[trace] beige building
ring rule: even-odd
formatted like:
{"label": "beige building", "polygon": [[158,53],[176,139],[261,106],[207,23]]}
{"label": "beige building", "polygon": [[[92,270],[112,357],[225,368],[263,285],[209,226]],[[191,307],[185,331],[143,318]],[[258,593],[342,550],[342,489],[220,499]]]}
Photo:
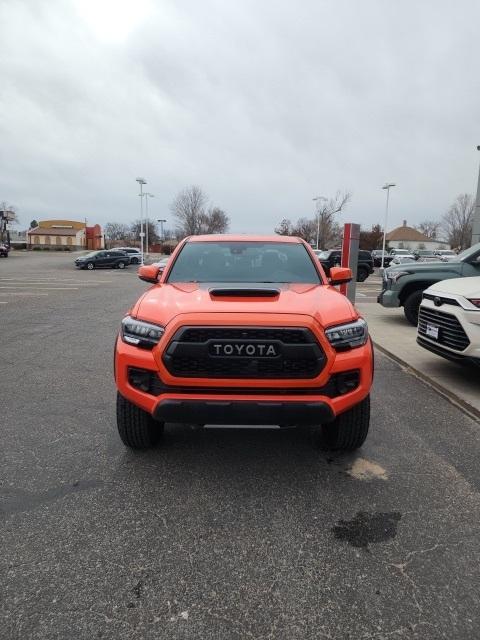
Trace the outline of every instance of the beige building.
{"label": "beige building", "polygon": [[408,226],[405,219],[402,226],[397,228],[386,234],[386,240],[390,249],[394,249],[423,250],[450,249],[450,245],[446,242],[429,238],[416,229]]}
{"label": "beige building", "polygon": [[[72,250],[76,250],[90,248],[102,248],[99,246],[91,246],[87,239],[88,233],[86,223],[67,220],[47,220],[39,222],[37,227],[28,231],[28,248],[32,249],[36,247],[53,249],[66,247]],[[103,246],[103,238],[100,232],[100,240],[98,244]]]}

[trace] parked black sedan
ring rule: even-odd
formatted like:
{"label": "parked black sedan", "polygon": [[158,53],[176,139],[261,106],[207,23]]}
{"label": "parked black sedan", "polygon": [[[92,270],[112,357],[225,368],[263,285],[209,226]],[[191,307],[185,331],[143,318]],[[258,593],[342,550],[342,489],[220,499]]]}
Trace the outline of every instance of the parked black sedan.
{"label": "parked black sedan", "polygon": [[123,269],[130,264],[130,258],[128,254],[123,251],[115,250],[101,250],[99,251],[95,251],[80,257],[75,260],[75,266],[78,268],[92,270],[98,268],[116,268]]}

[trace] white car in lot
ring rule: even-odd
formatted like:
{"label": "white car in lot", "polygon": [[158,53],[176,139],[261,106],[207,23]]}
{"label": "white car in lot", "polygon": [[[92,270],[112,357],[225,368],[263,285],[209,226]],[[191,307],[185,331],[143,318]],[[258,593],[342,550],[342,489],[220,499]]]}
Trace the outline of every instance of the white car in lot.
{"label": "white car in lot", "polygon": [[423,297],[420,307],[417,334],[417,343],[424,348],[436,354],[451,360],[476,364],[480,366],[480,276],[450,279],[438,282],[431,286],[423,292]]}
{"label": "white car in lot", "polygon": [[138,248],[130,247],[116,247],[117,250],[123,251],[129,255],[130,259],[130,264],[140,264],[142,261],[142,255],[139,249]]}

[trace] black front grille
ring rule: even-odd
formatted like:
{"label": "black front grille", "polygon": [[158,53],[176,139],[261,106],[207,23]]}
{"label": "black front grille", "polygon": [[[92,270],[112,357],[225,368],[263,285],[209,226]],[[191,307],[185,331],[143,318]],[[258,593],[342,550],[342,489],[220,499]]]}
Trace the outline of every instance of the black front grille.
{"label": "black front grille", "polygon": [[[314,378],[320,373],[326,362],[326,357],[322,349],[311,332],[305,328],[206,327],[184,327],[174,335],[163,357],[164,365],[173,376],[188,377],[258,379],[289,379]],[[251,356],[217,355],[211,350],[218,340],[223,344],[256,345],[260,344],[274,345],[276,354],[274,357]]]}
{"label": "black front grille", "polygon": [[456,300],[452,298],[443,297],[441,296],[437,296],[433,294],[424,293],[423,298],[433,301],[437,300],[440,304],[437,306],[441,306],[443,304],[447,304],[455,306],[460,306],[459,302]]}
{"label": "black front grille", "polygon": [[[420,306],[418,330],[419,335],[437,344],[443,345],[457,351],[463,351],[469,346],[470,341],[458,319],[453,315],[436,309],[432,309]],[[438,339],[433,338],[427,334],[427,324],[438,328]]]}

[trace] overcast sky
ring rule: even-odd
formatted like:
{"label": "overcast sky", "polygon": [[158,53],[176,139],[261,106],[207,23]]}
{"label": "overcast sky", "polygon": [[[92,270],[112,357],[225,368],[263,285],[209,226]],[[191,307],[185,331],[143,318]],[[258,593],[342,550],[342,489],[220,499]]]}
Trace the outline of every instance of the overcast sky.
{"label": "overcast sky", "polygon": [[60,217],[103,223],[110,221],[130,222],[139,216],[136,176],[144,176],[155,198],[150,200],[151,217],[172,219],[168,206],[180,188],[196,183],[231,216],[231,231],[269,233],[280,219],[313,215],[313,196],[331,196],[339,189],[351,189],[354,198],[340,220],[361,223],[365,228],[384,219],[385,180],[399,185],[391,192],[390,227],[440,217],[460,192],[475,193],[480,155],[475,146],[480,143],[480,3],[476,0],[296,0],[0,0],[0,199],[14,204],[25,227],[33,219]]}

